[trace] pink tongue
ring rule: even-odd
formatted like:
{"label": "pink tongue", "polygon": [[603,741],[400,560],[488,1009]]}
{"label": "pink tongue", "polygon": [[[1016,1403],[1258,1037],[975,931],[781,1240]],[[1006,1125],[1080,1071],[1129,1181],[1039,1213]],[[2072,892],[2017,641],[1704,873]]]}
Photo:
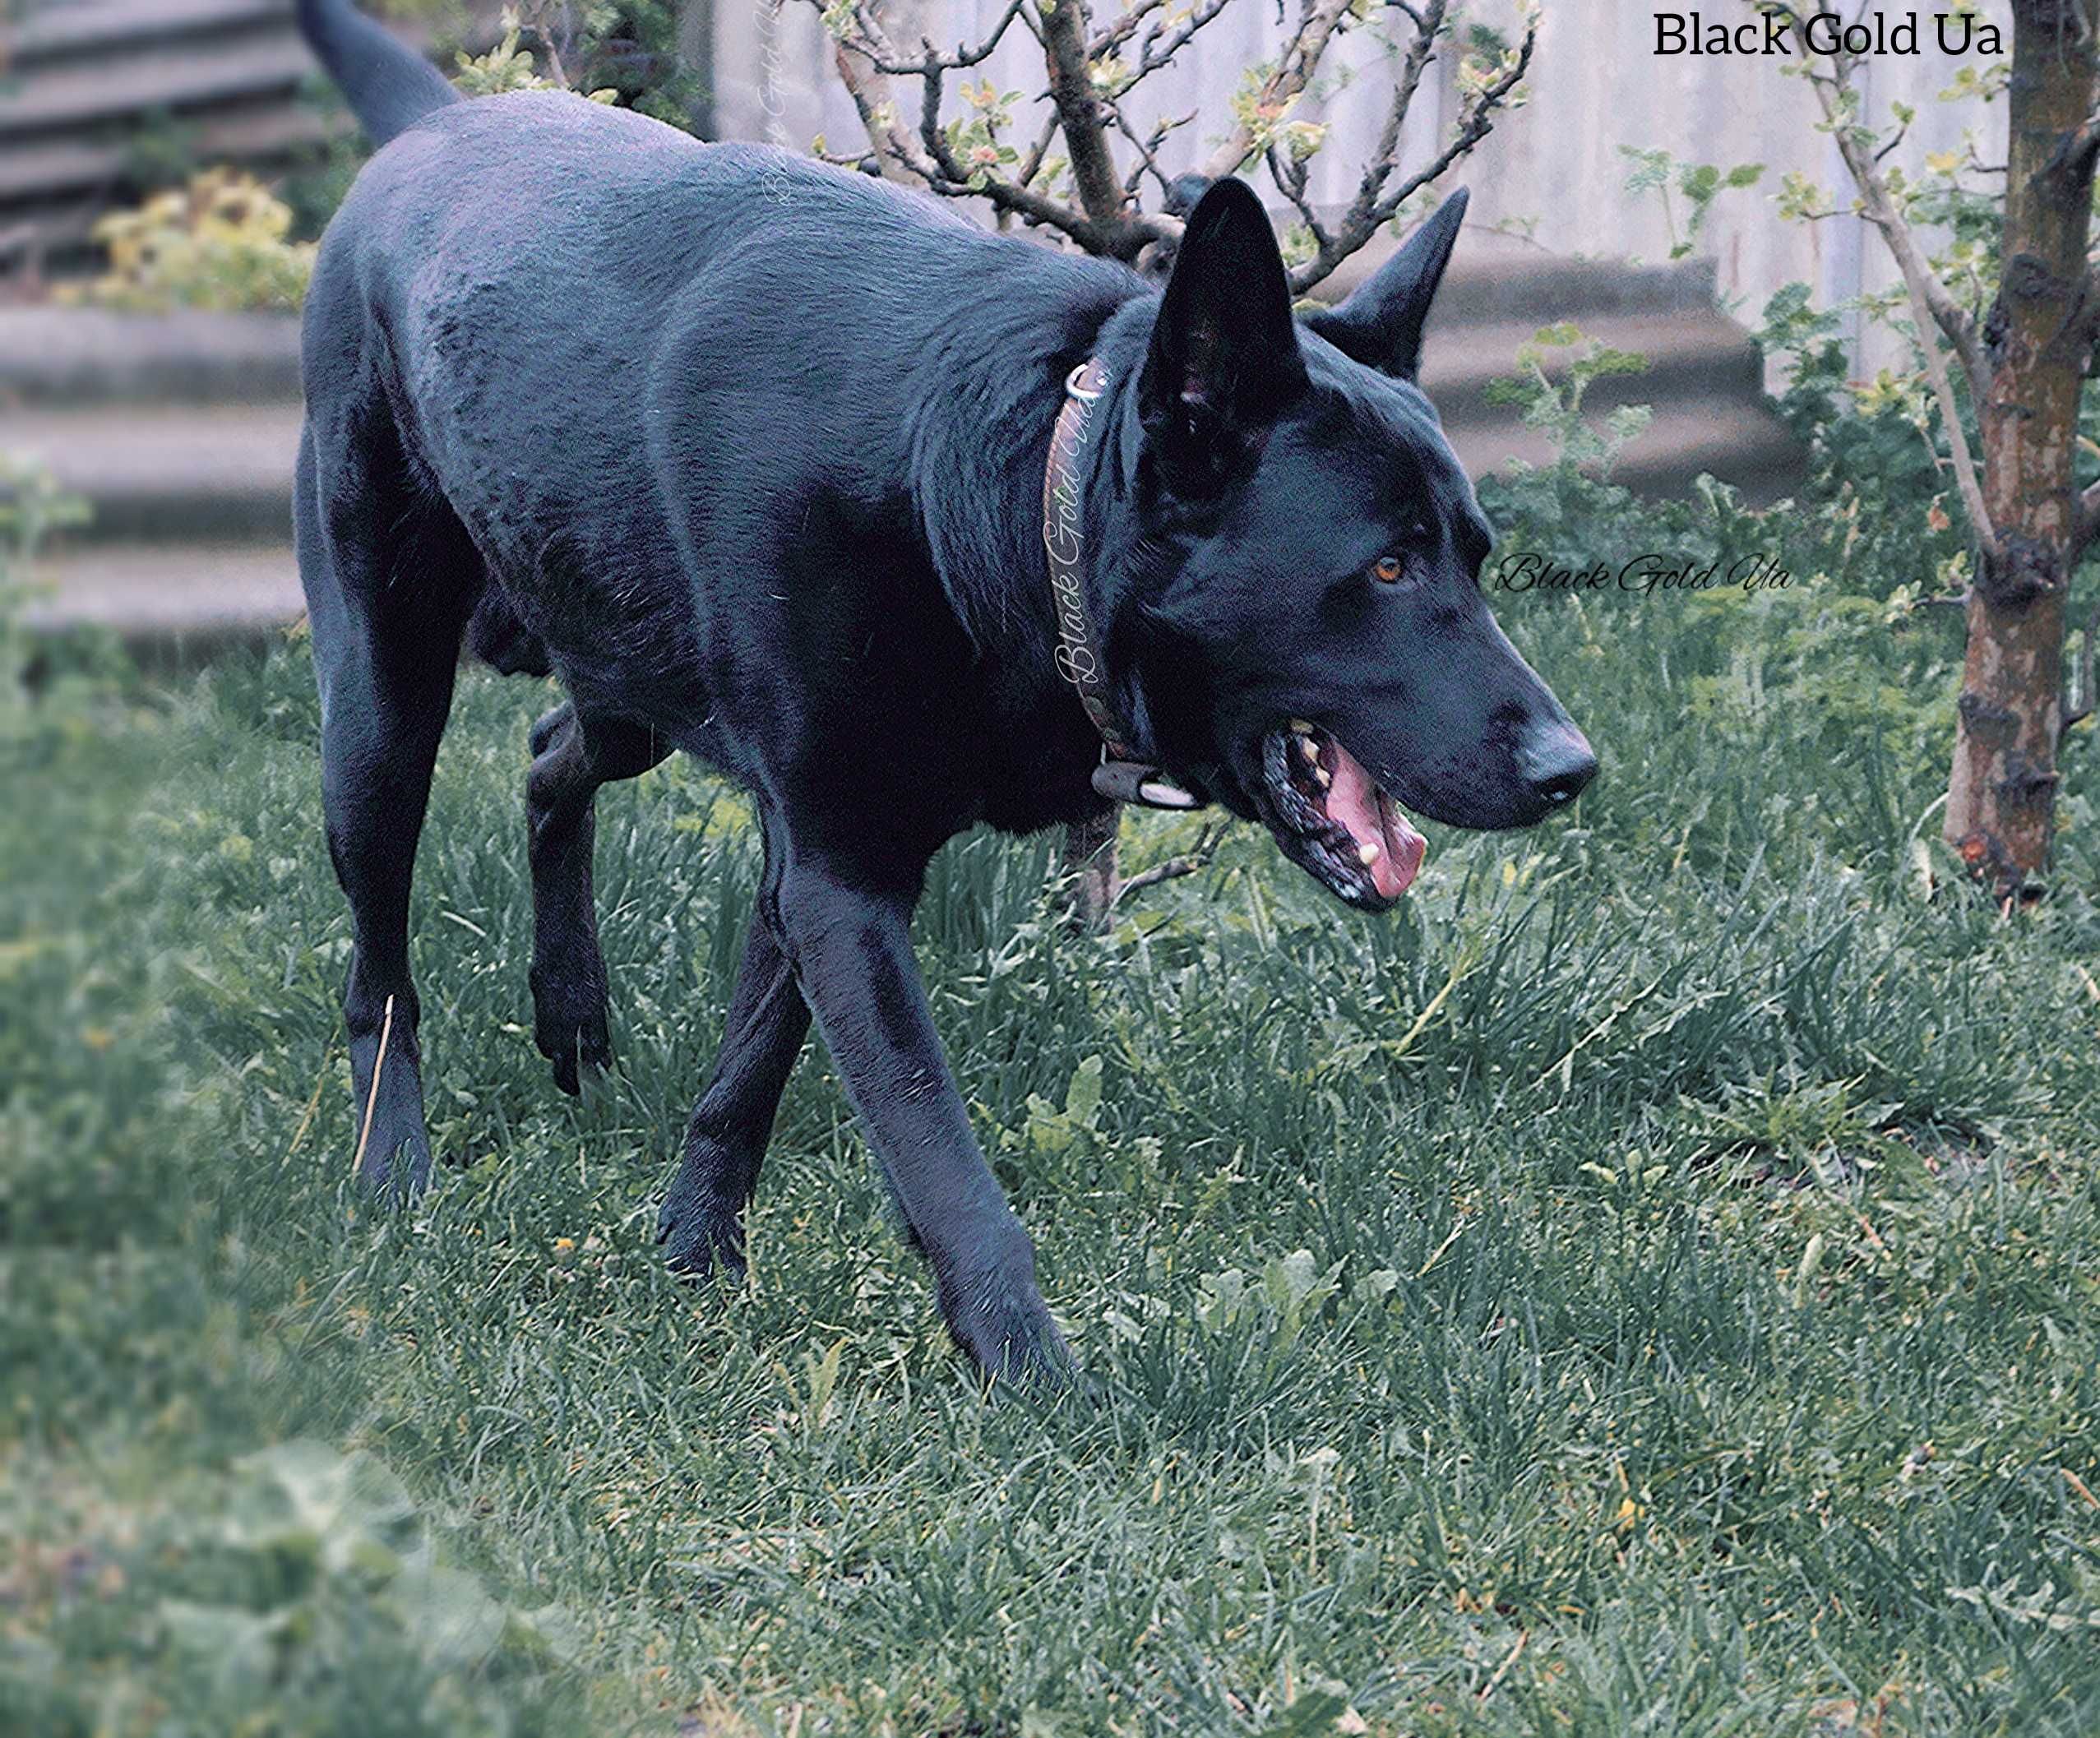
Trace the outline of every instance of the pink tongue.
{"label": "pink tongue", "polygon": [[1376,852],[1367,867],[1380,896],[1393,899],[1405,892],[1416,876],[1426,853],[1426,840],[1408,823],[1399,810],[1373,783],[1358,762],[1337,742],[1328,739],[1335,760],[1325,805],[1327,816],[1346,830],[1359,848],[1368,845]]}

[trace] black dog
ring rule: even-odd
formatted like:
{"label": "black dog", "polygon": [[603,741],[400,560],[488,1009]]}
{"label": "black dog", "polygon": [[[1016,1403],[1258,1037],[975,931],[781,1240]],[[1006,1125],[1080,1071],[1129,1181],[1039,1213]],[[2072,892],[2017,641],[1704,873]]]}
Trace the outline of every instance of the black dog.
{"label": "black dog", "polygon": [[983,1159],[937,1042],[908,933],[927,864],[941,843],[979,820],[1016,834],[1099,815],[1105,794],[1214,802],[1269,826],[1288,855],[1359,909],[1381,909],[1406,889],[1423,848],[1398,805],[1461,827],[1524,826],[1579,792],[1596,766],[1586,742],[1494,624],[1475,579],[1491,533],[1414,378],[1422,324],[1464,210],[1457,196],[1344,307],[1297,321],[1267,218],[1244,183],[1214,186],[1193,210],[1163,296],[1126,269],[987,234],[929,200],[762,148],[696,142],[641,116],[549,93],[460,103],[437,73],[340,0],[300,0],[301,22],[381,150],[327,233],[308,302],[297,534],[322,701],[326,832],[355,929],[346,1005],[367,1182],[393,1193],[420,1188],[429,1167],[406,936],[411,867],[463,639],[511,668],[550,664],[571,698],[535,728],[528,789],[537,1038],[565,1089],[608,1060],[608,1008],[590,883],[594,792],[685,749],[748,788],[763,822],[766,868],[714,1076],[694,1112],[659,1235],[682,1271],[742,1263],[742,1216],[812,1010],[962,1344],[986,1371],[1029,1380],[1061,1370],[1066,1352],[1034,1284],[1032,1246]]}

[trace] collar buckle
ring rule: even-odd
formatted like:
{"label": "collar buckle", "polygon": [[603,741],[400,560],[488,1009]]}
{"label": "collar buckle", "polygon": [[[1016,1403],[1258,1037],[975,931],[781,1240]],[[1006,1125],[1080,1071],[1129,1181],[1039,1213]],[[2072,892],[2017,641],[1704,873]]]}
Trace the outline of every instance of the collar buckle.
{"label": "collar buckle", "polygon": [[1106,391],[1106,372],[1094,361],[1090,359],[1075,367],[1066,377],[1064,390],[1068,397],[1088,405],[1098,401]]}
{"label": "collar buckle", "polygon": [[1160,769],[1144,762],[1108,759],[1105,756],[1091,775],[1091,784],[1095,793],[1108,801],[1168,811],[1192,811],[1203,806],[1196,796],[1173,782]]}

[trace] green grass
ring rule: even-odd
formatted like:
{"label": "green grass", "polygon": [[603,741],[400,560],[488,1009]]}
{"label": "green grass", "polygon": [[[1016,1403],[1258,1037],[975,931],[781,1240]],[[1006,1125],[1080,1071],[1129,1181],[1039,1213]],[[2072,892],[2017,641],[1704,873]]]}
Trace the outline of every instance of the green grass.
{"label": "green grass", "polygon": [[[682,1289],[653,1260],[653,1205],[713,1048],[757,862],[737,799],[674,767],[602,799],[599,881],[622,1073],[594,1104],[560,1098],[530,1043],[520,797],[528,685],[465,684],[421,857],[417,929],[433,1131],[453,1164],[413,1215],[377,1218],[347,1188],[353,1116],[335,1005],[347,927],[318,837],[315,702],[295,649],[160,690],[62,695],[8,722],[0,876],[0,1731],[31,1734],[875,1733],[2082,1735],[2100,1729],[2100,916],[2093,828],[2068,838],[2055,897],[2027,920],[1921,877],[1945,669],[1897,660],[1844,711],[1788,686],[1813,595],[1595,609],[1521,599],[1503,610],[1601,742],[1607,774],[1568,821],[1509,839],[1440,834],[1412,901],[1382,923],[1346,914],[1246,835],[1207,873],[1150,893],[1105,944],[1075,943],[1044,921],[1048,846],[969,839],[941,862],[918,927],[937,1015],[988,1150],[1041,1246],[1043,1282],[1099,1390],[1090,1406],[987,1405],[945,1338],[819,1049],[796,1076],[752,1219],[753,1280],[728,1297]],[[1126,835],[1140,864],[1184,836],[1149,820]]]}

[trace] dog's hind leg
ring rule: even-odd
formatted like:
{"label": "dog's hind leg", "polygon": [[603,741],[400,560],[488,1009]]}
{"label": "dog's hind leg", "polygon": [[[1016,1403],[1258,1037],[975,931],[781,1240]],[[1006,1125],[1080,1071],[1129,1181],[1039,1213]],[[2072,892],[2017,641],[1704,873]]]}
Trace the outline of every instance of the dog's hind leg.
{"label": "dog's hind leg", "polygon": [[673,1271],[698,1278],[721,1267],[741,1273],[744,1256],[742,1214],[752,1195],[779,1100],[809,1028],[812,1015],[763,910],[763,901],[750,923],[732,996],[724,1037],[713,1075],[689,1121],[682,1163],[660,1212],[657,1237]]}
{"label": "dog's hind leg", "polygon": [[311,428],[303,442],[296,489],[296,534],[322,708],[322,794],[331,855],[351,911],[354,949],[344,996],[358,1122],[358,1179],[369,1189],[400,1200],[414,1197],[426,1184],[432,1161],[420,1080],[419,1005],[408,966],[408,921],[411,876],[439,742],[448,716],[460,641],[479,581],[480,565],[458,526],[398,484],[399,469],[368,446],[339,452],[324,477]]}
{"label": "dog's hind leg", "polygon": [[534,908],[534,945],[530,978],[535,1010],[535,1040],[563,1091],[576,1095],[585,1079],[610,1066],[607,975],[597,929],[592,876],[595,793],[604,784],[638,776],[667,758],[674,745],[655,733],[624,720],[581,716],[567,703],[539,720],[532,731],[533,762],[527,784],[529,848]]}

